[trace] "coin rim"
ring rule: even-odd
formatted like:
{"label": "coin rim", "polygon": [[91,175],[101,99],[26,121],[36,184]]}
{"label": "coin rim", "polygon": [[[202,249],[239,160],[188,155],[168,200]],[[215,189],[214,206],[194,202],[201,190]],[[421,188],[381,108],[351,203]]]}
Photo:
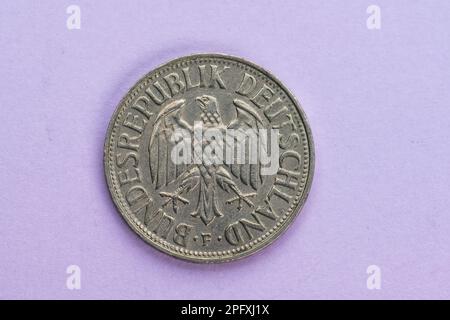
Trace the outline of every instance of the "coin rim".
{"label": "coin rim", "polygon": [[[116,107],[114,112],[109,122],[104,144],[104,171],[109,193],[112,200],[120,214],[130,228],[142,239],[156,249],[173,257],[187,261],[199,263],[219,263],[235,261],[256,254],[277,240],[291,225],[302,209],[310,191],[314,175],[315,161],[315,154],[313,137],[310,126],[305,113],[298,100],[282,83],[281,81],[266,69],[242,58],[231,55],[220,53],[196,53],[170,60],[157,66],[143,76],[135,83],[129,89]],[[291,100],[295,106],[302,120],[308,141],[309,155],[309,169],[307,178],[302,195],[289,216],[275,232],[265,240],[247,250],[235,253],[230,257],[213,256],[207,257],[201,257],[189,256],[182,253],[174,252],[159,245],[146,236],[142,231],[132,220],[127,217],[126,208],[122,210],[121,205],[112,192],[113,187],[111,177],[112,173],[109,169],[109,153],[111,133],[114,127],[121,108],[125,103],[131,92],[143,81],[161,69],[169,65],[185,60],[194,60],[199,58],[212,58],[234,60],[257,70],[274,82]]]}

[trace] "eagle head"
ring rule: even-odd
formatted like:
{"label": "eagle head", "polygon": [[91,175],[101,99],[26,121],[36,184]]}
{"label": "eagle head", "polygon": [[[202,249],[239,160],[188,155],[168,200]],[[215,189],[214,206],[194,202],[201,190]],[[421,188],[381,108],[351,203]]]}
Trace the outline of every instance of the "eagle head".
{"label": "eagle head", "polygon": [[203,96],[196,97],[195,100],[199,103],[200,107],[204,112],[208,112],[212,113],[217,112],[217,100],[215,97],[208,95],[201,95]]}

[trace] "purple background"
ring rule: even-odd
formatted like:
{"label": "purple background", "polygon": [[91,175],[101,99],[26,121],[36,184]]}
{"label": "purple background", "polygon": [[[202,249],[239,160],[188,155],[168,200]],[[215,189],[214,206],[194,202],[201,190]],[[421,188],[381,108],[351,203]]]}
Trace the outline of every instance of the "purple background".
{"label": "purple background", "polygon": [[[0,105],[1,109],[0,196],[0,298],[256,298],[450,298],[450,111],[450,1],[209,1],[75,1],[2,1],[0,7]],[[178,56],[199,52],[221,52],[244,57],[272,71],[297,96],[309,118],[316,146],[316,169],[311,194],[301,215],[277,242],[259,254],[235,263],[219,265],[197,265],[173,259],[153,249],[135,235],[118,214],[110,198],[103,175],[102,151],[107,125],[118,102],[139,78],[156,66]],[[82,271],[82,287],[80,291],[66,289],[66,266],[78,264]],[[66,30],[66,6],[77,3],[81,8],[81,30]],[[366,285],[366,267],[377,264],[382,272],[382,290],[367,290]],[[374,3],[381,7],[382,30],[368,30],[366,8]]]}

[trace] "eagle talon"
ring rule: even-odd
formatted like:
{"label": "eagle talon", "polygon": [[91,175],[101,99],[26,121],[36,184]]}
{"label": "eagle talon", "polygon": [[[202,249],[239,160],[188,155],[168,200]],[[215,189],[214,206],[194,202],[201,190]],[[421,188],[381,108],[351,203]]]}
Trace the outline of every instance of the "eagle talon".
{"label": "eagle talon", "polygon": [[178,209],[178,202],[182,202],[184,204],[189,204],[189,201],[185,198],[179,195],[184,191],[185,187],[181,188],[179,188],[172,193],[166,192],[160,192],[160,196],[168,198],[163,204],[163,206],[167,206],[171,201],[174,212],[177,213]]}
{"label": "eagle talon", "polygon": [[231,198],[226,201],[227,204],[230,204],[236,201],[238,201],[238,207],[237,207],[239,211],[243,208],[243,202],[245,202],[249,207],[253,207],[255,205],[247,198],[251,197],[256,196],[256,193],[252,193],[244,194],[238,191],[234,191],[236,192],[236,196]]}

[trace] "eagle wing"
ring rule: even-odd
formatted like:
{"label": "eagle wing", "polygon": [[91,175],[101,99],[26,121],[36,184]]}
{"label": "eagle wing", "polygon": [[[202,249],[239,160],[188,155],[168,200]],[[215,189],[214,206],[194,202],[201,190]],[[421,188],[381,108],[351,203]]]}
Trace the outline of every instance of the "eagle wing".
{"label": "eagle wing", "polygon": [[149,155],[150,169],[152,181],[156,190],[166,186],[176,180],[187,168],[187,164],[175,164],[171,159],[171,152],[176,143],[172,139],[173,133],[177,130],[183,129],[192,130],[186,123],[181,122],[180,117],[180,113],[185,105],[185,99],[178,99],[168,104],[161,110],[156,119],[150,139],[149,146]]}
{"label": "eagle wing", "polygon": [[[229,124],[227,128],[232,129],[245,135],[246,139],[245,144],[241,141],[238,141],[235,137],[234,146],[238,143],[245,147],[246,154],[250,147],[260,148],[265,146],[259,143],[259,138],[256,142],[252,141],[257,145],[249,146],[252,142],[248,134],[248,130],[252,131],[254,135],[258,138],[258,129],[264,128],[262,120],[258,113],[246,102],[240,99],[235,99],[233,102],[237,112],[236,118]],[[258,155],[256,163],[249,163],[247,158],[244,164],[233,163],[228,165],[232,174],[246,185],[250,186],[256,191],[263,181],[263,177],[261,174],[261,163]],[[257,149],[257,156],[261,150]],[[236,156],[236,147],[233,152]]]}

